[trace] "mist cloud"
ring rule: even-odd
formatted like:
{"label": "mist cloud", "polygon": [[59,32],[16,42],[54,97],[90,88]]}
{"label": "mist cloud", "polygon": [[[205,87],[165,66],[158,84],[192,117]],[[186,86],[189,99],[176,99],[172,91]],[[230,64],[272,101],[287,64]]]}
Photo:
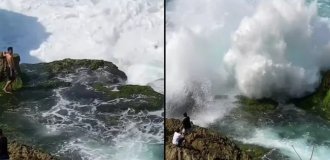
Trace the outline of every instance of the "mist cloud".
{"label": "mist cloud", "polygon": [[[113,62],[128,75],[128,83],[145,84],[163,77],[164,51],[164,2],[161,0],[114,0],[108,1],[86,0],[75,1],[69,0],[32,0],[28,1],[20,0],[13,1],[5,0],[0,2],[0,8],[34,17],[42,24],[49,36],[41,43],[40,47],[30,50],[26,50],[19,48],[20,44],[11,44],[19,50],[27,52],[32,56],[43,62],[48,62],[65,58],[84,59],[101,59]],[[22,58],[22,62],[29,63],[30,61]],[[27,41],[24,46],[29,45]],[[8,31],[15,32],[15,29]],[[33,39],[29,42],[33,43]],[[4,43],[5,46],[9,44]]]}
{"label": "mist cloud", "polygon": [[328,22],[322,21],[317,15],[317,7],[315,2],[307,6],[302,0],[288,1],[280,0],[282,1],[274,1],[262,2],[257,9],[253,16],[244,18],[232,37],[231,47],[225,55],[224,60],[229,69],[233,72],[239,90],[245,95],[256,98],[271,97],[298,97],[314,90],[319,83],[321,69],[326,68],[328,64],[321,62],[329,56],[330,51],[327,47],[330,37]]}

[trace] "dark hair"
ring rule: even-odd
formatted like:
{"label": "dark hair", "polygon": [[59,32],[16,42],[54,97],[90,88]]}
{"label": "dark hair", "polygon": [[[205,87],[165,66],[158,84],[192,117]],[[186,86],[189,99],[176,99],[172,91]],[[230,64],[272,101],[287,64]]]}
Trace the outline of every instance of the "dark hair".
{"label": "dark hair", "polygon": [[8,46],[7,51],[13,51],[13,47],[9,47]]}
{"label": "dark hair", "polygon": [[4,135],[3,134],[3,132],[1,128],[0,130],[0,136]]}
{"label": "dark hair", "polygon": [[187,117],[187,113],[186,112],[182,115],[185,117]]}
{"label": "dark hair", "polygon": [[174,131],[176,132],[180,132],[180,128],[178,128]]}

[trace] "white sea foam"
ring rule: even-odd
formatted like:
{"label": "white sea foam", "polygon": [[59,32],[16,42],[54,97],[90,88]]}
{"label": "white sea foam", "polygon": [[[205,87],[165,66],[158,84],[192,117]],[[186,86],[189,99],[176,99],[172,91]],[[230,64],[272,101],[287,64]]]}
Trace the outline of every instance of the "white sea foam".
{"label": "white sea foam", "polygon": [[[269,97],[274,98],[281,98],[298,97],[313,91],[320,81],[320,71],[328,67],[330,39],[329,19],[318,16],[316,3],[306,3],[302,0],[281,0],[265,1],[261,0],[253,1],[234,1],[218,0],[205,2],[201,0],[175,0],[168,3],[167,15],[167,22],[166,84],[166,97],[168,115],[176,114],[176,107],[188,96],[192,97],[199,108],[206,108],[214,95],[223,94],[242,94],[250,97],[259,98]],[[184,110],[192,110],[187,108]]]}
{"label": "white sea foam", "polygon": [[[318,8],[324,4],[316,2],[307,3],[303,0],[247,0],[239,1],[217,0],[210,1],[198,0],[173,0],[168,3],[167,13],[166,76],[166,106],[168,116],[177,116],[177,112],[192,111],[191,116],[199,124],[206,126],[227,114],[222,108],[230,109],[235,104],[217,104],[211,108],[214,95],[233,94],[242,94],[249,97],[258,98],[268,97],[273,98],[286,98],[299,97],[315,90],[320,81],[320,71],[329,67],[330,39],[329,19],[325,16],[319,16]],[[274,147],[292,158],[296,158],[292,151],[291,146],[280,138],[275,129],[270,131],[258,130],[254,138],[245,139],[244,142],[268,146],[274,144]],[[296,148],[305,157],[310,156],[311,148],[306,149],[305,146],[309,146],[308,137],[302,137],[298,139],[291,139]],[[325,144],[318,146],[314,156],[318,159],[327,159],[329,147]],[[187,97],[192,98],[191,102],[195,103],[182,104]],[[300,132],[308,132],[308,128],[303,128]]]}
{"label": "white sea foam", "polygon": [[329,63],[325,63],[324,59],[329,59],[329,49],[330,31],[328,26],[328,22],[321,20],[317,15],[317,9],[316,2],[308,5],[302,0],[287,1],[283,1],[260,2],[255,12],[251,17],[247,17],[243,19],[238,28],[232,36],[231,45],[224,58],[225,63],[233,73],[239,89],[242,93],[251,97],[259,98],[266,97],[298,97],[314,90],[319,85],[319,73],[321,69],[327,68]]}
{"label": "white sea foam", "polygon": [[0,28],[1,35],[0,40],[3,49],[9,45],[14,46],[14,49],[22,55],[22,62],[51,61],[66,58],[71,58],[80,59],[84,58],[91,59],[100,59],[112,61],[122,69],[128,76],[128,83],[141,84],[145,84],[163,77],[164,51],[164,1],[160,0],[115,0],[111,1],[89,0],[32,0],[28,1],[22,0],[13,1],[9,0],[0,0],[0,12],[2,24]]}
{"label": "white sea foam", "polygon": [[[91,159],[103,160],[110,159],[118,160],[116,159],[148,160],[163,159],[164,133],[163,124],[163,110],[151,112],[144,111],[136,112],[131,108],[125,110],[115,109],[111,112],[101,112],[98,107],[120,108],[125,103],[115,106],[120,102],[131,101],[125,98],[119,98],[111,100],[104,99],[100,92],[97,92],[92,86],[96,83],[108,84],[109,89],[115,88],[123,83],[122,82],[110,83],[113,79],[118,78],[107,71],[101,69],[92,71],[82,68],[73,73],[68,75],[58,75],[57,79],[72,83],[67,87],[57,88],[53,90],[53,94],[49,94],[45,99],[47,105],[45,107],[42,100],[24,102],[20,105],[19,110],[32,119],[42,127],[38,128],[37,133],[41,132],[43,136],[53,143],[52,138],[60,137],[62,140],[56,140],[54,144],[55,149],[52,148],[52,153],[68,159],[82,159],[86,160]],[[136,95],[135,98],[146,98],[142,95]]]}
{"label": "white sea foam", "polygon": [[[310,159],[312,152],[313,148],[313,144],[309,143],[309,139],[313,137],[311,137],[307,134],[304,136],[300,138],[295,139],[291,139],[281,138],[276,130],[269,128],[263,128],[259,129],[256,129],[254,136],[250,138],[246,138],[238,139],[241,141],[248,144],[256,144],[264,146],[269,148],[273,148],[280,149],[283,154],[290,157],[290,159],[299,159],[297,155],[294,150],[295,149],[296,151],[302,159]],[[325,160],[329,158],[330,147],[325,145],[314,145],[314,149],[313,158],[315,160]]]}
{"label": "white sea foam", "polygon": [[[126,110],[121,113],[105,113],[101,114],[96,112],[96,105],[116,103],[115,101],[105,102],[99,100],[95,100],[89,104],[82,104],[78,102],[70,101],[66,100],[62,95],[64,88],[55,90],[55,95],[58,99],[57,104],[50,109],[41,113],[41,116],[38,116],[40,113],[34,113],[37,120],[45,121],[47,135],[52,135],[59,134],[62,132],[77,132],[74,137],[64,143],[61,148],[54,154],[72,156],[77,153],[81,159],[95,159],[99,160],[108,159],[130,159],[134,160],[147,159],[159,159],[162,157],[157,154],[157,149],[161,151],[163,148],[163,122],[160,111],[148,113],[143,112],[137,113],[132,113],[130,109]],[[116,120],[111,125],[107,125],[104,121],[98,119],[96,115]],[[148,115],[159,117],[160,121],[154,121],[154,118],[149,118]]]}
{"label": "white sea foam", "polygon": [[257,1],[253,2],[245,1],[231,1],[219,0],[208,2],[197,0],[192,1],[184,0],[177,0],[169,3],[168,15],[167,56],[167,97],[175,99],[191,88],[192,82],[202,83],[206,80],[211,81],[212,86],[216,86],[223,92],[236,89],[241,93],[250,97],[260,98],[265,97],[298,97],[314,90],[319,83],[320,75],[320,70],[328,68],[330,31],[328,19],[318,16],[316,3],[307,4],[302,0]]}

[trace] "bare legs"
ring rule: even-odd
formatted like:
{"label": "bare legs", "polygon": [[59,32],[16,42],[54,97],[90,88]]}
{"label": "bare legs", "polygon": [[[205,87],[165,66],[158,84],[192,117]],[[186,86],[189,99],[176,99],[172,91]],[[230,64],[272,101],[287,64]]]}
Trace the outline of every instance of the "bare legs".
{"label": "bare legs", "polygon": [[[4,92],[7,93],[11,94],[13,92],[11,92],[13,88],[12,87],[12,82],[13,82],[11,79],[9,82],[8,80],[4,88],[3,89]],[[10,91],[8,91],[8,87],[10,87]]]}

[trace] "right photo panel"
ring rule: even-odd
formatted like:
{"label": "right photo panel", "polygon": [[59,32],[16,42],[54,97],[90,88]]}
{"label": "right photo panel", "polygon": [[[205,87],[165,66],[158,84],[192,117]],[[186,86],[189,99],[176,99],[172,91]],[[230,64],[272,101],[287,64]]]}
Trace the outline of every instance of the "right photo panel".
{"label": "right photo panel", "polygon": [[330,18],[330,3],[326,0],[181,0],[166,0],[166,105],[165,134],[165,156],[167,160],[317,160],[330,160],[330,155]]}

